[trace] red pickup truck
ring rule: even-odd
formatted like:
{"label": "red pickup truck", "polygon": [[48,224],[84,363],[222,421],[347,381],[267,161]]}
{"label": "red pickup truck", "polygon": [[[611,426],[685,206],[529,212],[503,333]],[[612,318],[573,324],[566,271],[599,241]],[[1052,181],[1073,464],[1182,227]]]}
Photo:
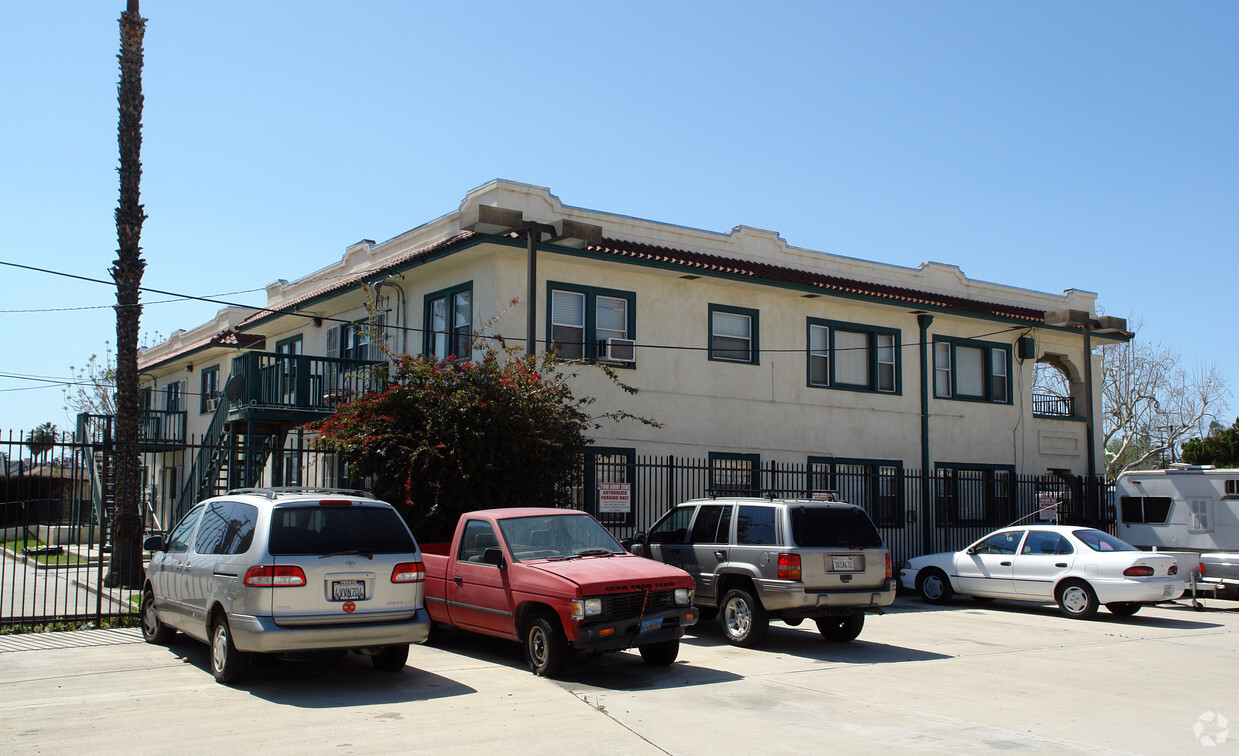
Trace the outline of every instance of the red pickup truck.
{"label": "red pickup truck", "polygon": [[510,508],[470,512],[462,515],[451,544],[421,544],[425,571],[425,603],[433,622],[521,642],[532,673],[553,677],[561,671],[569,650],[616,651],[636,647],[647,664],[670,665],[675,661],[683,631],[699,617],[693,605],[694,580],[686,571],[628,553],[596,520],[581,511],[543,508]]}

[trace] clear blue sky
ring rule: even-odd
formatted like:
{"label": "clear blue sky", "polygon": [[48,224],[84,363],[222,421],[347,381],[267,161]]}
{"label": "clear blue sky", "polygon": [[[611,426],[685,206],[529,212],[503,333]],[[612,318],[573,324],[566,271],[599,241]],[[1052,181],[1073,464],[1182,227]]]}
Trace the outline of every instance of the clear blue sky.
{"label": "clear blue sky", "polygon": [[[338,259],[347,245],[363,238],[385,240],[455,208],[468,190],[496,177],[547,186],[567,204],[719,231],[741,224],[777,231],[792,245],[907,266],[931,260],[958,265],[969,277],[1053,292],[1073,287],[1098,292],[1103,312],[1144,321],[1139,338],[1174,345],[1187,366],[1214,361],[1239,391],[1239,356],[1234,335],[1239,219],[1239,4],[1227,2],[489,2],[197,2],[141,0],[147,23],[143,171],[145,286],[199,296],[258,289],[279,278],[296,279]],[[103,279],[115,255],[117,22],[125,0],[4,2],[0,60],[5,74],[0,259]],[[114,337],[114,288],[0,266],[0,429],[22,430],[48,420],[68,429],[60,387],[28,378],[64,379]],[[163,335],[209,321],[218,307],[144,294],[143,333]],[[264,302],[258,291],[223,298],[249,304]]]}

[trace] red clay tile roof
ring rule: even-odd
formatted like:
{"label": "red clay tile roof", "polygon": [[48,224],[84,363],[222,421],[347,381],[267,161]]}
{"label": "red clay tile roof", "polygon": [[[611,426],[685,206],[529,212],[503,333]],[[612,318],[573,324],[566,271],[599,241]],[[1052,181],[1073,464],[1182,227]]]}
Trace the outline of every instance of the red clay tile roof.
{"label": "red clay tile roof", "polygon": [[139,363],[139,368],[145,369],[157,365],[165,363],[191,352],[211,346],[221,346],[241,348],[262,348],[265,344],[265,337],[257,334],[238,334],[231,330],[223,330],[209,337],[184,346],[175,352],[148,363]]}
{"label": "red clay tile roof", "polygon": [[757,262],[605,238],[601,246],[591,246],[590,250],[620,257],[653,262],[695,270],[721,273],[761,280],[785,283],[853,296],[899,302],[918,307],[938,307],[1044,324],[1044,314],[1042,310],[977,300],[833,276]]}

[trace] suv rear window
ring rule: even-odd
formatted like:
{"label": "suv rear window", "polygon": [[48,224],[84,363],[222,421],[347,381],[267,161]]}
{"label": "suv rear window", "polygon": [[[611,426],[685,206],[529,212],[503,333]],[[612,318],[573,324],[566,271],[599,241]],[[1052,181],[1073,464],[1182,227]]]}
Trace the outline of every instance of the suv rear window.
{"label": "suv rear window", "polygon": [[802,507],[791,508],[792,537],[797,546],[815,548],[881,548],[882,539],[869,517],[862,510],[852,507]]}
{"label": "suv rear window", "polygon": [[272,555],[328,554],[345,551],[355,551],[367,554],[409,553],[415,551],[416,546],[400,516],[392,509],[370,506],[339,506],[334,505],[278,508],[273,510],[268,549]]}

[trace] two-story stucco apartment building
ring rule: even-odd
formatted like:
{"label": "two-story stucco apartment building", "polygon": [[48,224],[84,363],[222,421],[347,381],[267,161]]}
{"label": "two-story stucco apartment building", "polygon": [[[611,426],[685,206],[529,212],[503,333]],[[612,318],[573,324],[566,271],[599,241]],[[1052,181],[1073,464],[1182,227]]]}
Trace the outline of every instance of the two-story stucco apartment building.
{"label": "two-story stucco apartment building", "polygon": [[[598,397],[598,405],[659,420],[662,429],[634,422],[609,425],[598,432],[589,459],[655,455],[707,459],[719,482],[741,483],[757,463],[797,465],[825,473],[862,469],[889,475],[907,469],[986,477],[1053,473],[1079,475],[1089,472],[1089,409],[1101,407],[1087,340],[1127,339],[1116,319],[1095,319],[1095,294],[1072,289],[1057,295],[969,279],[955,266],[933,263],[907,268],[792,247],[776,233],[742,226],[720,233],[568,206],[544,188],[497,179],[468,193],[458,208],[385,242],[362,241],[347,248],[341,259],[301,278],[269,284],[265,309],[226,308],[208,323],[180,332],[139,355],[149,439],[173,442],[149,446],[148,485],[166,516],[215,486],[299,482],[309,438],[299,429],[360,389],[363,361],[379,358],[371,317],[393,352],[470,355],[471,334],[496,335],[523,347],[531,329],[539,351],[556,341],[562,358],[609,362],[638,393],[629,397],[597,370],[581,370],[574,391]],[[188,436],[219,445],[227,439],[263,450],[244,458],[250,473],[228,477],[223,453],[177,447]],[[1036,361],[1059,367],[1071,387],[1071,399],[1034,396],[1032,378]]]}

